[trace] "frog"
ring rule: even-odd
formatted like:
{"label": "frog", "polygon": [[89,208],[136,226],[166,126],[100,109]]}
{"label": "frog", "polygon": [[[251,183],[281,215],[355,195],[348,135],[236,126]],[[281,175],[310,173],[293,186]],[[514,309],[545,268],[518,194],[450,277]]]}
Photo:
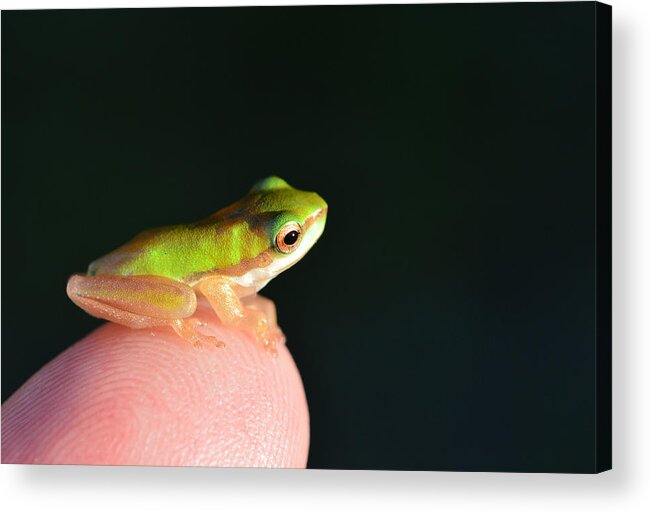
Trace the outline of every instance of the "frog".
{"label": "frog", "polygon": [[128,242],[91,263],[86,272],[72,275],[67,282],[67,296],[78,306],[90,315],[135,329],[170,327],[183,339],[196,347],[207,343],[223,348],[226,344],[217,337],[205,333],[205,324],[195,317],[198,302],[205,298],[223,326],[245,331],[263,348],[275,356],[279,344],[286,340],[278,325],[274,302],[258,294],[272,279],[301,260],[321,236],[325,227],[328,205],[317,193],[296,189],[276,175],[258,181],[242,199],[197,222],[159,227],[141,232]]}

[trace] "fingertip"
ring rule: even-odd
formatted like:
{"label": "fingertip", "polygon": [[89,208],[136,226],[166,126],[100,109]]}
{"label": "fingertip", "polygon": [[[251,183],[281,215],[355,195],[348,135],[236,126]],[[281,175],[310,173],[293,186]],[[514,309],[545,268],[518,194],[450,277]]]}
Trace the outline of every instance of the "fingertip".
{"label": "fingertip", "polygon": [[61,354],[33,376],[2,407],[2,463],[50,463],[156,465],[306,467],[309,442],[309,418],[304,390],[298,370],[286,346],[279,345],[275,359],[244,333],[222,329],[206,309],[200,308],[197,313],[209,333],[225,342],[226,348],[204,345],[197,348],[181,339],[170,329],[134,330],[113,324],[104,325]]}

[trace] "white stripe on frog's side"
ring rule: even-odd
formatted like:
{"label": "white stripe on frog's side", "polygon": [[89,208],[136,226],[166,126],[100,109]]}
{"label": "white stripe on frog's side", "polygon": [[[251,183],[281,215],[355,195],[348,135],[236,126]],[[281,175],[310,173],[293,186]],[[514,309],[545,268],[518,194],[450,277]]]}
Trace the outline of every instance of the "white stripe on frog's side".
{"label": "white stripe on frog's side", "polygon": [[255,268],[240,276],[235,276],[229,277],[233,282],[243,287],[255,288],[256,292],[260,291],[273,278],[299,261],[309,250],[321,235],[324,229],[325,223],[321,222],[317,222],[304,234],[298,249],[287,255],[277,255],[267,267]]}

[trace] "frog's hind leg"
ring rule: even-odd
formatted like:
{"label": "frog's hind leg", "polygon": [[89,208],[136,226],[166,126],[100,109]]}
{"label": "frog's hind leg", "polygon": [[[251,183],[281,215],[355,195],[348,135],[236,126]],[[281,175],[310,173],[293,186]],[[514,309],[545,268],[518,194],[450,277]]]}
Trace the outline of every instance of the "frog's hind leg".
{"label": "frog's hind leg", "polygon": [[163,277],[146,275],[126,276],[100,275],[91,276],[75,275],[68,280],[67,293],[73,302],[91,315],[135,329],[159,326],[171,326],[180,336],[196,345],[201,342],[210,342],[216,345],[224,345],[213,337],[201,334],[196,329],[200,324],[198,320],[189,318],[194,314],[197,304],[196,296],[192,288],[180,282]]}

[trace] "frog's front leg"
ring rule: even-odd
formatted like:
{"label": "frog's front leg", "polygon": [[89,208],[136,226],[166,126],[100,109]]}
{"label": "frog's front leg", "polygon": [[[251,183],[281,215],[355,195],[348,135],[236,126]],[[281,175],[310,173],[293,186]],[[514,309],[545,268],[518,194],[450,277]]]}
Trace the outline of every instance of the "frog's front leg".
{"label": "frog's front leg", "polygon": [[241,300],[245,308],[249,309],[258,310],[264,313],[268,324],[270,337],[276,341],[279,345],[285,343],[286,338],[277,322],[277,314],[274,302],[270,299],[259,294],[255,293],[254,294],[241,298]]}
{"label": "frog's front leg", "polygon": [[[260,343],[275,356],[276,352],[276,344],[284,342],[284,336],[276,322],[275,308],[270,300],[256,296],[254,290],[239,286],[226,277],[214,276],[203,279],[198,285],[199,290],[208,300],[217,315],[224,324],[241,328],[253,334],[256,339]],[[242,298],[246,298],[243,303]]]}
{"label": "frog's front leg", "polygon": [[164,277],[144,275],[128,276],[98,275],[93,276],[75,275],[68,280],[67,293],[72,301],[91,315],[135,329],[160,326],[171,326],[180,336],[196,345],[202,342],[209,342],[222,347],[223,343],[214,338],[200,333],[196,328],[201,324],[198,320],[191,318],[196,309],[197,303],[196,294],[192,288],[180,282]]}

